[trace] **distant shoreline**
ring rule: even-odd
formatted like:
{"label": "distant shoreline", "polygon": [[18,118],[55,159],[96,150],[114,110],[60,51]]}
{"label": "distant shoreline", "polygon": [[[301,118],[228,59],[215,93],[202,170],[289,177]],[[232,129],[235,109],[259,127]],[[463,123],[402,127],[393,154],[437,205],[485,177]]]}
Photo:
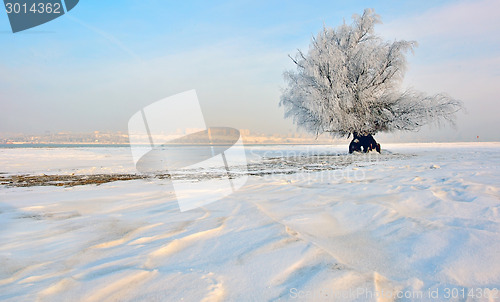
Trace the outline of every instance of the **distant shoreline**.
{"label": "distant shoreline", "polygon": [[[74,148],[97,147],[130,147],[130,144],[110,144],[88,143],[45,143],[41,144],[25,143],[13,143],[11,144],[0,144],[0,148],[6,148],[10,149],[15,148]],[[268,146],[291,145],[342,145],[344,144],[324,143],[319,142],[317,143],[245,143],[244,146]],[[163,144],[166,146],[204,146],[207,144],[195,144],[192,143],[188,144]],[[148,144],[143,144],[137,146],[145,147],[149,147]],[[214,145],[219,145],[217,144],[211,144]]]}
{"label": "distant shoreline", "polygon": [[[0,144],[0,149],[30,148],[117,148],[130,147],[130,144],[110,143],[23,143],[17,142],[19,143]],[[337,142],[328,143],[322,142],[313,143],[309,142],[299,143],[291,143],[281,142],[279,143],[244,143],[245,146],[320,146],[318,145],[327,146],[341,146],[348,145],[348,142],[341,143]],[[417,144],[421,145],[430,144],[442,144],[446,145],[459,144],[469,145],[486,144],[491,144],[493,145],[500,144],[500,142],[477,142],[465,141],[463,142],[388,142],[383,144],[382,146],[387,145],[412,145]],[[188,144],[166,144],[164,145],[173,147],[178,146],[203,146],[207,144],[195,144],[192,143]],[[138,146],[142,147],[149,147],[148,143]],[[217,143],[212,145],[218,145]]]}

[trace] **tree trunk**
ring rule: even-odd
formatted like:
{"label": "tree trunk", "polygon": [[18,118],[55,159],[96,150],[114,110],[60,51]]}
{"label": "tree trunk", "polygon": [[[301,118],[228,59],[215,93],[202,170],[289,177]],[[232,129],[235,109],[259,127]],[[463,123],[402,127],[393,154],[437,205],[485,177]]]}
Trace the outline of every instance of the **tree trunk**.
{"label": "tree trunk", "polygon": [[372,150],[375,150],[380,153],[381,151],[380,144],[377,143],[371,134],[365,135],[361,135],[356,132],[353,133],[353,138],[349,146],[349,153],[358,152],[364,152],[364,153],[368,152]]}

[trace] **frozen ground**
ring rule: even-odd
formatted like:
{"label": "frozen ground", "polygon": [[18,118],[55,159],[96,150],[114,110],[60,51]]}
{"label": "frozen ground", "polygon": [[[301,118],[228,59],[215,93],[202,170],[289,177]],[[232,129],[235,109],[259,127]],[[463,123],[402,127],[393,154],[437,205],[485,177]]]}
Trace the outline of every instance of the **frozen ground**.
{"label": "frozen ground", "polygon": [[[344,155],[346,147],[300,146],[247,147],[250,178],[243,188],[227,198],[188,212],[179,212],[169,179],[152,178],[109,182],[101,185],[12,187],[0,185],[0,301],[263,301],[288,300],[311,301],[388,301],[399,300],[456,301],[500,301],[500,143],[475,144],[422,144],[384,145],[386,153],[381,156]],[[0,172],[5,177],[20,175],[135,174],[128,148],[82,148],[78,149],[0,149]],[[196,172],[192,179],[185,177],[184,181],[196,184]]]}

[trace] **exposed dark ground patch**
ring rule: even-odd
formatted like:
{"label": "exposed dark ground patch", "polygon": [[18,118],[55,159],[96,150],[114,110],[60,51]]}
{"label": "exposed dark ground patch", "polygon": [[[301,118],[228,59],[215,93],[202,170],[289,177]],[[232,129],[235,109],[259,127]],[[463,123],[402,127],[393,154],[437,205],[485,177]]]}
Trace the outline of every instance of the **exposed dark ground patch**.
{"label": "exposed dark ground patch", "polygon": [[139,179],[143,179],[148,177],[144,175],[132,174],[106,174],[84,175],[47,175],[22,175],[0,176],[0,185],[5,185],[9,187],[21,187],[44,186],[74,186],[94,184],[98,185],[100,184],[117,181],[121,181]]}
{"label": "exposed dark ground patch", "polygon": [[[383,161],[411,158],[416,155],[408,154],[397,154],[389,153],[387,154],[365,154],[349,155],[335,154],[329,155],[327,154],[274,157],[264,157],[261,161],[249,163],[246,167],[242,166],[231,167],[230,178],[235,178],[246,175],[257,176],[263,176],[277,174],[284,174],[307,173],[340,169],[352,165],[360,167]],[[0,172],[0,185],[12,187],[54,186],[69,187],[85,185],[98,185],[111,182],[144,179],[165,179],[198,181],[208,179],[213,179],[227,177],[228,173],[223,169],[202,169],[198,170],[190,170],[172,171],[172,173],[159,172],[150,174],[99,174],[81,175],[77,174],[65,175],[52,174],[32,175],[27,174],[21,175],[14,175],[4,172]]]}

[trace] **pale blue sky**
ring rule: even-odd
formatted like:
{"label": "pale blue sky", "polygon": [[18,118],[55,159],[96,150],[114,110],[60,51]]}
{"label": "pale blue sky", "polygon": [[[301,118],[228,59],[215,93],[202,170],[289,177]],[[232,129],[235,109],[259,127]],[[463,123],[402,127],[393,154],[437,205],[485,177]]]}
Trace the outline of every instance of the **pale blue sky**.
{"label": "pale blue sky", "polygon": [[[0,14],[0,133],[11,132],[38,133],[46,131],[126,130],[128,118],[143,107],[167,96],[196,88],[208,124],[212,126],[228,126],[268,133],[286,133],[295,129],[291,122],[283,119],[282,109],[278,107],[280,90],[283,86],[282,71],[293,67],[287,55],[293,54],[297,48],[306,50],[311,38],[325,25],[335,27],[344,21],[351,23],[351,15],[371,6],[382,16],[384,24],[377,27],[377,32],[387,40],[400,39],[416,40],[420,43],[414,55],[409,55],[410,66],[405,84],[430,93],[444,91],[464,101],[469,114],[460,116],[457,129],[440,129],[432,132],[424,130],[415,136],[420,140],[473,140],[477,135],[486,140],[500,140],[497,128],[500,74],[499,1],[199,1],[96,1],[82,0],[70,13],[44,25],[16,34],[11,34],[6,13]],[[404,139],[413,135],[395,135]]]}

